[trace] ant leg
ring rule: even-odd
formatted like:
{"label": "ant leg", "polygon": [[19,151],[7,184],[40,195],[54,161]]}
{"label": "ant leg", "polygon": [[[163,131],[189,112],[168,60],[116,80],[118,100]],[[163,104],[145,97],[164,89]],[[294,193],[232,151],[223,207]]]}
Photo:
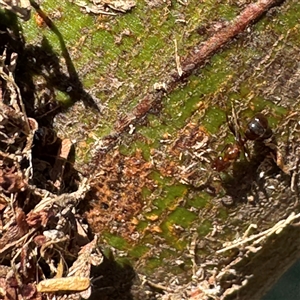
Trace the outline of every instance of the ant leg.
{"label": "ant leg", "polygon": [[242,149],[242,151],[246,160],[249,162],[250,160],[250,153],[248,148],[246,144],[246,141],[243,141],[242,145],[241,143]]}
{"label": "ant leg", "polygon": [[240,144],[241,136],[239,132],[240,128],[240,125],[235,112],[234,108],[232,106],[232,117],[230,121],[227,112],[226,114],[226,118],[228,126],[230,130],[234,136],[238,144]]}
{"label": "ant leg", "polygon": [[232,108],[232,114],[234,122],[234,124],[233,125],[232,121],[228,123],[229,128],[234,135],[238,146],[243,153],[244,158],[248,161],[250,160],[250,153],[248,148],[246,144],[247,140],[241,133],[240,131],[239,131],[241,127],[235,111],[233,107]]}
{"label": "ant leg", "polygon": [[232,131],[236,139],[239,144],[242,143],[242,140],[240,132],[241,128],[235,109],[232,106],[232,114],[234,123],[231,126],[235,129]]}
{"label": "ant leg", "polygon": [[226,114],[226,118],[227,124],[230,130],[234,136],[236,140],[236,136],[237,132],[235,127],[232,121],[230,120],[229,119],[227,112]]}

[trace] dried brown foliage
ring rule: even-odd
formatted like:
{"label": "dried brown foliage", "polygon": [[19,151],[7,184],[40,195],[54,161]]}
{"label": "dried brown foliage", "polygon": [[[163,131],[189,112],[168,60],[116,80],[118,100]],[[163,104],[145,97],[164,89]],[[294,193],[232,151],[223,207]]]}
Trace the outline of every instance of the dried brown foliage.
{"label": "dried brown foliage", "polygon": [[[87,229],[76,216],[76,210],[74,206],[84,197],[89,188],[86,179],[70,174],[68,158],[73,144],[68,140],[57,139],[56,134],[44,128],[40,128],[36,120],[27,116],[21,94],[13,76],[18,54],[6,55],[5,51],[0,57],[0,263],[0,299],[52,299],[57,293],[64,294],[73,294],[73,299],[80,299],[80,292],[85,292],[81,296],[86,297],[90,296],[90,265],[99,265],[102,261],[102,255],[97,249],[97,237],[90,243],[86,233]],[[55,159],[48,159],[44,149],[50,145],[52,153],[56,153]],[[67,179],[72,185],[66,185]]]}

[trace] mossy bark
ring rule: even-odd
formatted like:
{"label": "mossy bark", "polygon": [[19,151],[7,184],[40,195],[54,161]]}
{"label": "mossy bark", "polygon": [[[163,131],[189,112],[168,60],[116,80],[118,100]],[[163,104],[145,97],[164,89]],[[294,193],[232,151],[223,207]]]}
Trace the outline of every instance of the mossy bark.
{"label": "mossy bark", "polygon": [[[246,240],[245,232],[252,223],[257,225],[248,235],[253,237],[298,212],[299,184],[299,97],[300,75],[298,63],[300,56],[298,52],[300,7],[298,1],[213,1],[200,3],[192,0],[184,5],[182,1],[141,1],[127,14],[115,16],[98,16],[84,14],[75,4],[48,0],[43,2],[40,13],[46,19],[40,24],[33,16],[29,22],[21,24],[26,44],[12,44],[11,50],[20,53],[16,78],[27,106],[28,115],[39,120],[40,125],[56,128],[60,137],[71,138],[76,146],[75,166],[89,179],[91,190],[81,209],[83,215],[88,221],[93,231],[102,236],[102,247],[108,246],[116,250],[116,257],[127,256],[138,273],[146,275],[150,288],[136,284],[133,289],[137,298],[150,298],[158,294],[152,283],[160,284],[163,299],[259,299],[265,291],[298,257],[298,228],[291,225],[297,218],[286,225],[280,235],[268,235],[258,244],[255,239],[240,244],[227,251],[218,253],[228,242]],[[235,120],[237,131],[243,135],[246,124],[258,111],[266,115],[273,133],[272,139],[262,142],[247,142],[251,159],[240,158],[230,164],[226,172],[218,173],[211,166],[213,159],[222,154],[228,143],[235,143],[235,138],[229,129],[226,119]],[[18,21],[3,14],[6,23]],[[255,10],[255,14],[245,19],[244,13]],[[106,293],[111,300],[116,295],[110,290]]]}

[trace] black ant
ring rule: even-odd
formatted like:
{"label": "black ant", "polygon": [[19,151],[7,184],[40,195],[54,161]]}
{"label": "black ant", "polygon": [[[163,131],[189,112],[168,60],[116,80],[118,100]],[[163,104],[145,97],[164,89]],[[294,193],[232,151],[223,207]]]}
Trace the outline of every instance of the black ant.
{"label": "black ant", "polygon": [[243,137],[238,130],[238,122],[235,115],[233,110],[235,122],[235,126],[229,120],[227,114],[226,117],[227,121],[230,131],[234,134],[236,142],[232,144],[227,145],[223,151],[223,155],[218,157],[213,161],[212,166],[213,169],[219,172],[226,170],[240,155],[241,151],[245,154],[246,158],[250,157],[248,151],[246,147],[246,143],[248,140],[257,141],[264,141],[272,136],[272,131],[269,126],[267,118],[261,113],[257,113],[248,123]]}

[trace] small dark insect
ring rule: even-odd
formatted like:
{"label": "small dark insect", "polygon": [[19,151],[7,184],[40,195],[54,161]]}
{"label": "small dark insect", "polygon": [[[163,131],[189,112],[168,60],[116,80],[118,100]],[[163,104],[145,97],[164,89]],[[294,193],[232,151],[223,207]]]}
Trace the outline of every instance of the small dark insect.
{"label": "small dark insect", "polygon": [[213,169],[219,172],[226,170],[231,164],[233,162],[239,157],[241,152],[245,153],[246,158],[250,156],[246,147],[246,143],[248,140],[257,141],[262,141],[271,137],[272,131],[269,126],[267,118],[262,114],[258,112],[248,123],[243,137],[236,127],[239,127],[235,117],[235,127],[226,115],[227,120],[230,131],[234,134],[236,142],[233,144],[228,144],[223,151],[223,155],[219,156],[213,161],[212,166]]}

